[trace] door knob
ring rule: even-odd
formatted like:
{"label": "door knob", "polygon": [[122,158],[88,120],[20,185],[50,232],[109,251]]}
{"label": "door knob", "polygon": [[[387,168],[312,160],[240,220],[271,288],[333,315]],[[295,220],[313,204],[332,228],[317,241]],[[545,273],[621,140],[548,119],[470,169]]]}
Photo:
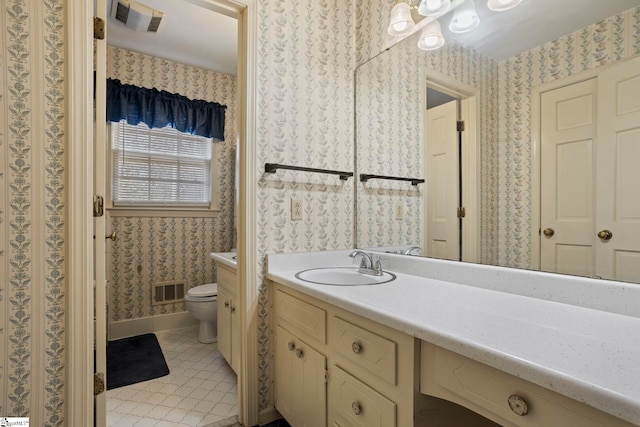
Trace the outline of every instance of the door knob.
{"label": "door knob", "polygon": [[611,239],[613,235],[611,231],[609,230],[601,230],[601,231],[597,233],[597,237],[603,240],[609,240]]}
{"label": "door knob", "polygon": [[114,232],[113,232],[110,234],[105,236],[106,239],[112,239],[110,240],[115,241],[117,238],[117,234]]}
{"label": "door knob", "polygon": [[552,237],[555,233],[554,229],[550,228],[546,228],[543,232],[543,234],[547,237]]}

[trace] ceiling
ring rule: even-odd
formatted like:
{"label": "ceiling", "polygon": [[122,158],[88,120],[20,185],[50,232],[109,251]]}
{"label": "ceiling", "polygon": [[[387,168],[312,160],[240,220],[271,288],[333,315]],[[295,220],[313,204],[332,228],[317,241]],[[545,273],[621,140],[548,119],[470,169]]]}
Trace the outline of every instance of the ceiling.
{"label": "ceiling", "polygon": [[[498,61],[513,56],[636,6],[640,4],[640,0],[524,0],[517,8],[501,13],[493,12],[487,9],[485,0],[475,0],[476,8],[481,21],[479,27],[467,34],[453,34],[448,31],[448,15],[440,18],[445,39],[449,42],[454,40]],[[237,19],[204,8],[185,0],[137,0],[137,2],[165,13],[162,26],[158,33],[137,32],[126,28],[124,24],[109,18],[107,41],[110,45],[229,75],[236,75],[237,51]],[[108,12],[111,8],[111,0],[107,0]]]}

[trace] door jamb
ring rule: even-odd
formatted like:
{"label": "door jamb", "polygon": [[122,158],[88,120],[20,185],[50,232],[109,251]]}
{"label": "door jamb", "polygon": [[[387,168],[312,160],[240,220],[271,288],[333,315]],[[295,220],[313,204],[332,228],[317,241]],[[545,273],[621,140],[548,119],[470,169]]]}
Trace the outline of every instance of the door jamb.
{"label": "door jamb", "polygon": [[[65,30],[67,43],[67,99],[68,169],[67,173],[68,193],[74,197],[67,197],[68,215],[68,282],[67,309],[66,424],[92,426],[94,422],[93,397],[93,290],[91,286],[93,279],[93,221],[91,208],[93,197],[93,146],[86,141],[93,141],[93,114],[92,110],[93,82],[93,4],[82,0],[70,0],[66,12]],[[255,161],[256,157],[255,112],[257,61],[257,39],[258,27],[257,0],[201,0],[206,3],[236,10],[239,30],[239,61],[238,70],[240,117],[240,187],[238,249],[238,275],[240,295],[241,361],[238,389],[239,401],[239,422],[250,426],[258,424],[258,389],[259,388],[256,315],[258,302],[257,262],[256,258],[255,203],[257,188]]]}

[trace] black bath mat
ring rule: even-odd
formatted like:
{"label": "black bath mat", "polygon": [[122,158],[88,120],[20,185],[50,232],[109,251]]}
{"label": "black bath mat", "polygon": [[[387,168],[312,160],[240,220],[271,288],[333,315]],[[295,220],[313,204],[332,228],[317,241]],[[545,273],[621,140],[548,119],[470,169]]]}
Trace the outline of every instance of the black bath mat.
{"label": "black bath mat", "polygon": [[169,374],[169,370],[155,334],[147,334],[110,341],[107,346],[107,386],[108,390],[145,381],[164,376]]}

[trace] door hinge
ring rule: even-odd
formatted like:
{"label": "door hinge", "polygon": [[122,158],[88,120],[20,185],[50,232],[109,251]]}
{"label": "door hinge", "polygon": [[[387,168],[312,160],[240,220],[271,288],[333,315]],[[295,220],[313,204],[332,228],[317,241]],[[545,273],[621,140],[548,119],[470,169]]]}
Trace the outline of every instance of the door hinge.
{"label": "door hinge", "polygon": [[105,21],[102,19],[98,17],[94,17],[94,38],[98,40],[104,40],[105,38]]}
{"label": "door hinge", "polygon": [[102,196],[94,195],[93,204],[93,216],[96,217],[102,217],[104,214],[104,200]]}
{"label": "door hinge", "polygon": [[464,218],[466,215],[466,211],[464,207],[458,207],[457,210],[457,217],[460,218]]}
{"label": "door hinge", "polygon": [[105,378],[104,373],[98,372],[94,374],[94,395],[98,395],[103,393],[105,390]]}
{"label": "door hinge", "polygon": [[325,383],[328,383],[328,379],[329,375],[328,370],[325,369],[324,375],[324,379]]}
{"label": "door hinge", "polygon": [[459,132],[461,132],[465,130],[465,122],[463,121],[457,121],[457,129],[455,129]]}

